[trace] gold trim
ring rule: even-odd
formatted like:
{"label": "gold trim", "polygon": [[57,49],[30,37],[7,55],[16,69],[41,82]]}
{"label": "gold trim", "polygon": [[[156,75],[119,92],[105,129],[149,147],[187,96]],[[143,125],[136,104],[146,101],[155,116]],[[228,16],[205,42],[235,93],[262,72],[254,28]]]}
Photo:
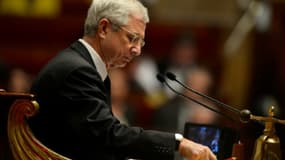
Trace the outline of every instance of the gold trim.
{"label": "gold trim", "polygon": [[[21,98],[15,101],[11,107],[9,112],[8,119],[8,127],[7,125],[9,143],[11,150],[15,160],[53,160],[71,160],[63,155],[61,155],[50,149],[43,144],[34,136],[27,123],[25,119],[35,115],[39,109],[39,105],[36,101],[29,99],[34,97],[30,96],[23,95],[25,96],[20,96]],[[23,99],[23,97],[26,98],[28,99]]]}

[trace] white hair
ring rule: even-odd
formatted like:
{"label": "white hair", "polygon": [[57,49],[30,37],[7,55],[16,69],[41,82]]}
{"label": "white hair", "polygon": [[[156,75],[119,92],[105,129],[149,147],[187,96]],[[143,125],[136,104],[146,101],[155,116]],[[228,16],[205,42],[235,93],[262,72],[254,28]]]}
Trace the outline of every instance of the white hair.
{"label": "white hair", "polygon": [[93,0],[93,1],[88,11],[88,13],[85,21],[84,30],[84,34],[87,35],[92,35],[96,31],[98,27],[98,23],[102,18],[106,18],[110,20],[110,21],[119,25],[124,25],[128,23],[128,19],[130,15],[134,15],[139,16],[145,23],[149,23],[149,18],[147,8],[143,6],[143,5],[140,1],[136,0]]}

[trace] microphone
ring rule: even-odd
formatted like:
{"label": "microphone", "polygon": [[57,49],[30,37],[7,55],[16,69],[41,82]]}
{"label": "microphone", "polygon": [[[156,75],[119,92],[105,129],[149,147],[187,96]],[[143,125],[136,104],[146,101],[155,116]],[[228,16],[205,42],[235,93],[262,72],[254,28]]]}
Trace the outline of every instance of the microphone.
{"label": "microphone", "polygon": [[159,81],[164,84],[166,84],[167,87],[171,90],[178,95],[188,99],[208,109],[225,117],[231,120],[231,121],[235,121],[234,119],[227,115],[221,112],[220,112],[209,106],[194,99],[182,93],[177,91],[172,87],[167,82],[165,79],[164,75],[160,74],[156,74],[158,75],[156,76]]}
{"label": "microphone", "polygon": [[[207,99],[208,100],[228,110],[237,114],[239,114],[241,122],[246,123],[250,120],[262,121],[265,122],[265,127],[263,135],[260,136],[255,142],[254,151],[252,155],[253,155],[256,160],[256,157],[263,159],[266,157],[271,159],[270,155],[276,155],[277,159],[281,159],[280,149],[280,145],[279,141],[278,136],[275,135],[274,130],[275,132],[274,123],[278,122],[284,124],[285,124],[285,120],[279,120],[273,117],[274,115],[274,107],[272,106],[269,111],[269,116],[265,117],[252,115],[250,111],[247,109],[240,110],[236,108],[229,105],[223,103],[213,98],[203,94],[187,86],[178,80],[174,74],[170,72],[167,72],[166,75],[167,78],[178,83],[184,88],[193,93]],[[243,159],[243,155],[242,154],[244,149],[240,143],[233,145],[232,157],[238,157],[239,159]],[[191,100],[194,100],[190,98],[179,92],[178,92],[171,87],[167,82],[163,76],[163,75],[159,74],[157,77],[161,82],[166,84],[170,89],[179,95],[181,95]],[[265,148],[265,144],[270,145],[275,149]],[[269,133],[274,134],[270,137],[274,137],[275,138],[268,138]],[[201,105],[209,109],[211,107],[209,107],[205,105]],[[197,103],[196,99],[193,101]],[[201,104],[200,102],[197,104]]]}
{"label": "microphone", "polygon": [[[170,72],[167,72],[166,75],[167,78],[178,83],[179,84],[184,88],[200,96],[205,98],[214,103],[220,106],[221,106],[226,109],[237,114],[239,114],[241,122],[246,123],[251,119],[251,112],[247,109],[240,110],[236,108],[219,101],[213,98],[199,92],[187,86],[181,82],[182,81],[177,80],[176,75]],[[178,94],[177,92],[172,89],[171,90]],[[170,86],[166,83],[167,84],[168,88]],[[164,78],[165,83],[166,82],[165,80]],[[196,101],[195,99],[194,103]],[[219,111],[214,111],[217,112]],[[225,116],[228,117],[230,116]],[[203,104],[202,106],[204,106]],[[221,113],[220,111],[219,113]],[[224,113],[223,115],[225,115]]]}

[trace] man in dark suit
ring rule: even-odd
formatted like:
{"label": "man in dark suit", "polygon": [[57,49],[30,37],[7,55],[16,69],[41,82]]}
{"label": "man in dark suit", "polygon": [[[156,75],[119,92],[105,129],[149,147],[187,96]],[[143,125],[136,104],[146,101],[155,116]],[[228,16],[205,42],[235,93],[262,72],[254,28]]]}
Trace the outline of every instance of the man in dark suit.
{"label": "man in dark suit", "polygon": [[137,127],[129,127],[120,123],[113,115],[111,108],[110,89],[110,82],[108,76],[108,71],[114,68],[123,67],[135,57],[139,55],[144,44],[144,40],[146,24],[149,20],[147,9],[137,0],[94,0],[89,9],[85,24],[84,36],[69,47],[61,52],[44,67],[34,82],[32,87],[31,92],[35,94],[40,105],[40,110],[38,115],[29,121],[33,132],[44,144],[59,153],[72,159],[81,160],[118,160],[130,158],[149,159],[173,159],[175,149],[182,155],[193,160],[199,159],[214,160],[215,156],[207,147],[193,142],[184,138],[178,134],[147,130]]}

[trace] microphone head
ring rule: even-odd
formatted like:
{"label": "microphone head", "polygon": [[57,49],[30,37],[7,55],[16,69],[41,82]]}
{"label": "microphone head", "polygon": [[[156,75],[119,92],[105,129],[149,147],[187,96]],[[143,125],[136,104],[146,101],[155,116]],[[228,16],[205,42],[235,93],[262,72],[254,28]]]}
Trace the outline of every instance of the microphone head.
{"label": "microphone head", "polygon": [[166,76],[171,80],[176,80],[176,75],[172,74],[174,73],[168,72],[167,71]]}
{"label": "microphone head", "polygon": [[240,111],[240,120],[244,123],[250,122],[249,121],[251,116],[251,112],[247,109],[244,109]]}
{"label": "microphone head", "polygon": [[164,76],[160,73],[156,75],[157,79],[162,83],[166,82],[165,81],[165,80]]}

